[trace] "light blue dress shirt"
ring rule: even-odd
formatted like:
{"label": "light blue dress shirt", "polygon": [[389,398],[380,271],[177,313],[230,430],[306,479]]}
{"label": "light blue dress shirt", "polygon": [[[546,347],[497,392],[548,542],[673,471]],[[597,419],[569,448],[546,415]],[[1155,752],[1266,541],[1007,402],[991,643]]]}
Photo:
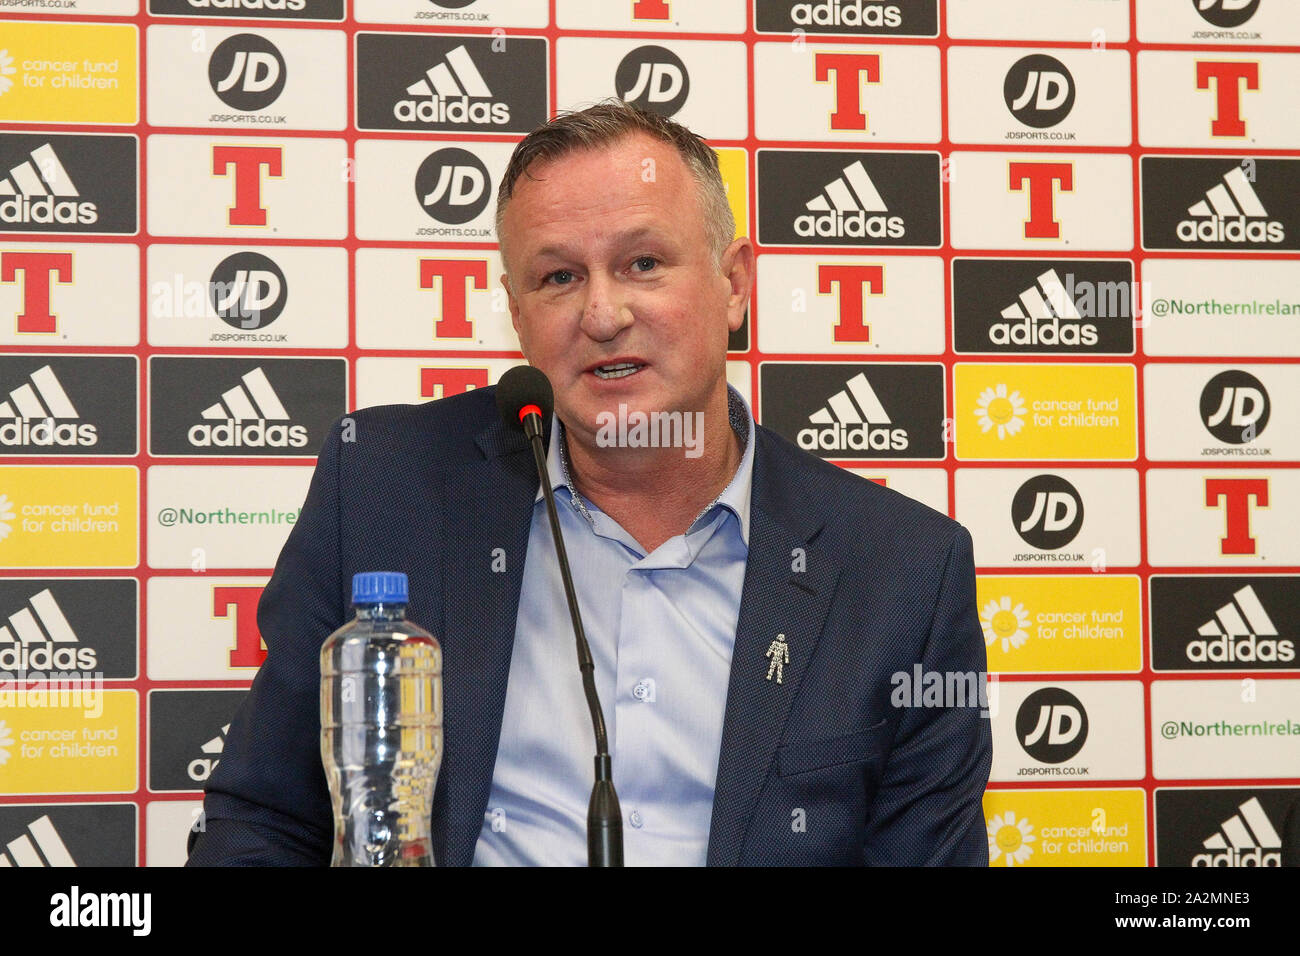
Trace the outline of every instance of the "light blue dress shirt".
{"label": "light blue dress shirt", "polygon": [[[574,490],[569,480],[562,424],[552,419],[548,468],[609,735],[614,781],[622,809],[625,865],[705,865],[729,674],[747,557],[754,446],[753,414],[739,393],[727,387],[731,426],[744,443],[743,457],[730,483],[687,529],[648,554],[619,524]],[[582,688],[573,633],[542,492],[539,487],[529,538],[499,746],[484,824],[475,850],[474,865],[586,865],[586,816],[593,780],[594,735]]]}

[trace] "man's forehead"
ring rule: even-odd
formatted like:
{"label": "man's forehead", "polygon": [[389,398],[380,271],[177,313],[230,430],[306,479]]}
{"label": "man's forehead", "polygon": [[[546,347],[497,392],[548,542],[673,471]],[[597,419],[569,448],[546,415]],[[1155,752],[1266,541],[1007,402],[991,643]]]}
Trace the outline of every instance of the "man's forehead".
{"label": "man's forehead", "polygon": [[610,142],[589,147],[578,147],[555,158],[533,162],[517,179],[512,190],[511,204],[526,193],[544,191],[548,183],[593,177],[600,185],[624,187],[636,191],[653,192],[656,186],[674,187],[681,176],[689,174],[686,165],[672,145],[640,132],[633,132]]}

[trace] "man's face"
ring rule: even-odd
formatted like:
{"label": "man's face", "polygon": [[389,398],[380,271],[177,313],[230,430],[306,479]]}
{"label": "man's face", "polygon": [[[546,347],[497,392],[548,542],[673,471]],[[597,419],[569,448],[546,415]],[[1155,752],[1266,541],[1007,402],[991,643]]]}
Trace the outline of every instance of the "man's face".
{"label": "man's face", "polygon": [[536,163],[516,183],[503,222],[509,304],[523,353],[552,383],[559,415],[586,445],[593,445],[598,414],[626,405],[629,411],[701,411],[711,406],[724,386],[727,333],[740,327],[749,294],[753,257],[748,239],[731,243],[720,267],[708,243],[695,180],[673,147],[637,133],[604,148],[574,152],[548,163]]}

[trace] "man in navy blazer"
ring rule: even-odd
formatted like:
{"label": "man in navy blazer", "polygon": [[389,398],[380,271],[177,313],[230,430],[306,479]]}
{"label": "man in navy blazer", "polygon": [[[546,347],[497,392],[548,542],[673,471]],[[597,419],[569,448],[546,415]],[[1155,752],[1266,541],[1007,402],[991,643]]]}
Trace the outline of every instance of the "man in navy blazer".
{"label": "man in navy blazer", "polygon": [[[983,686],[986,654],[976,611],[970,534],[948,517],[809,455],[766,428],[754,426],[748,544],[725,695],[717,700],[721,732],[706,848],[708,865],[987,865],[987,834],[980,805],[991,762],[991,734],[977,694],[956,701],[919,692],[918,679],[950,688]],[[506,710],[526,562],[493,558],[527,554],[539,480],[523,433],[501,422],[489,387],[423,405],[365,409],[339,421],[326,439],[303,510],[263,595],[257,619],[269,653],[228,733],[222,759],[208,781],[203,828],[190,836],[190,864],[326,865],[332,847],[332,813],[319,750],[319,647],[348,617],[353,573],[404,569],[410,581],[409,617],[437,634],[444,652],[444,754],[432,811],[431,840],[439,865],[470,865],[485,824]],[[701,187],[702,226],[670,204],[694,204],[687,158],[706,154],[678,126],[620,105],[583,111],[616,131],[611,137],[526,157],[502,187],[501,206],[518,192],[499,224],[513,315],[525,356],[549,374],[581,493],[615,519],[649,552],[688,528],[690,515],[729,484],[740,456],[725,415],[725,327],[736,328],[748,303],[753,247],[708,221],[709,194]],[[713,457],[683,464],[682,490],[656,496],[651,509],[603,489],[590,458],[593,395],[644,393],[707,411]],[[643,154],[651,158],[665,207],[620,196],[618,182],[591,198],[571,188],[575,169],[588,176]],[[770,679],[770,652],[776,634],[800,635],[777,684]],[[612,342],[599,368],[582,367],[591,342]],[[558,652],[572,654],[572,639],[556,635]],[[625,339],[638,345],[636,353],[614,349]],[[607,256],[605,235],[622,251]],[[623,210],[633,231],[620,233]]]}

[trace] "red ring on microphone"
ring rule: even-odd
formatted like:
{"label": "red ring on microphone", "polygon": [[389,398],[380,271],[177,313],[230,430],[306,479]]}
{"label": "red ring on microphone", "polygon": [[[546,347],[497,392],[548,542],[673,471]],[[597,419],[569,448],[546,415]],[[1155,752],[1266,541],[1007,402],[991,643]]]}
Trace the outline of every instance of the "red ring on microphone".
{"label": "red ring on microphone", "polygon": [[519,418],[521,422],[530,414],[536,414],[539,418],[543,415],[540,407],[534,404],[530,404],[522,407],[519,412]]}

